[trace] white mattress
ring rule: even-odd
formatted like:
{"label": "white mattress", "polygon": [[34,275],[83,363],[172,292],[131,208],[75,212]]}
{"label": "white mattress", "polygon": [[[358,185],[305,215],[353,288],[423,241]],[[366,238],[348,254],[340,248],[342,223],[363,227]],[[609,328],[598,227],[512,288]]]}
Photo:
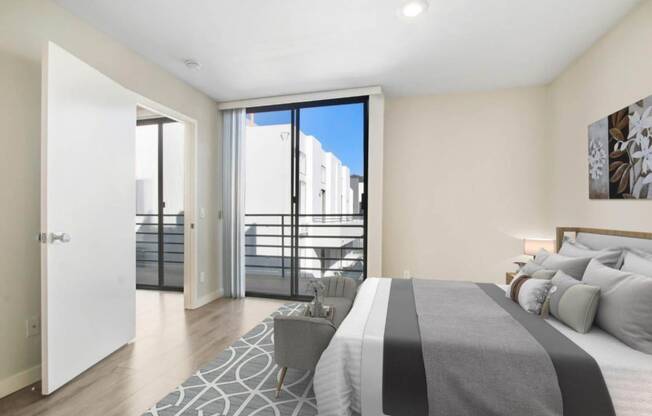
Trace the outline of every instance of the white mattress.
{"label": "white mattress", "polygon": [[586,334],[581,334],[576,332],[555,319],[551,318],[546,321],[592,356],[598,364],[601,370],[618,416],[631,416],[652,415],[652,356],[632,349],[604,331],[596,327]]}
{"label": "white mattress", "polygon": [[[361,286],[355,302],[348,316],[342,323],[329,346],[324,352],[317,366],[314,381],[314,385],[320,416],[349,416],[354,412],[360,413],[362,398],[361,382],[362,378],[363,337],[380,278],[368,278]],[[547,322],[593,356],[601,369],[618,416],[633,416],[652,415],[652,356],[634,350],[603,331],[595,327],[588,334],[579,334],[551,317]],[[382,383],[366,384],[364,388],[382,389]],[[382,397],[381,392],[375,391],[373,397]],[[369,398],[370,392],[363,393]],[[381,360],[377,366],[383,366]],[[507,286],[500,285],[503,289]]]}

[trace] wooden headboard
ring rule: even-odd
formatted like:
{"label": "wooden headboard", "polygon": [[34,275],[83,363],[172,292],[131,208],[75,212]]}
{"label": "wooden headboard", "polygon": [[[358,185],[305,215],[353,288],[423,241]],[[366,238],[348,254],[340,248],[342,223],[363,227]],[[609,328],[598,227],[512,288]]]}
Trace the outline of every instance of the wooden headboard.
{"label": "wooden headboard", "polygon": [[573,233],[596,234],[600,235],[630,238],[637,239],[652,240],[652,232],[625,231],[604,229],[581,227],[556,227],[556,251],[558,251],[561,247],[565,233]]}

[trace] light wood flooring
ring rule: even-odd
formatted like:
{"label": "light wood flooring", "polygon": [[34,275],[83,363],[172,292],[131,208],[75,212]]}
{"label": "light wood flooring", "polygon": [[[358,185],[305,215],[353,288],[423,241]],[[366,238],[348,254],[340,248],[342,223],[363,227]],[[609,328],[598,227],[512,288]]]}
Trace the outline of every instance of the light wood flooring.
{"label": "light wood flooring", "polygon": [[0,400],[0,415],[95,416],[119,416],[140,415],[168,393],[279,307],[285,301],[253,298],[239,300],[219,299],[199,309],[189,311],[183,310],[183,297],[182,293],[137,290],[136,340],[117,351],[50,396],[42,397],[38,383],[15,393]]}

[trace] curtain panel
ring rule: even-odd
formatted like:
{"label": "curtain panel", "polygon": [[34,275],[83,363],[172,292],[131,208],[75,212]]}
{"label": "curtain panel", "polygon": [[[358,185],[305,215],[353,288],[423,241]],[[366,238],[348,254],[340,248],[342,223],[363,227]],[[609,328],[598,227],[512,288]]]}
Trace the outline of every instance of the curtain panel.
{"label": "curtain panel", "polygon": [[223,125],[222,130],[222,171],[223,185],[222,189],[223,213],[223,270],[225,278],[225,295],[234,298],[241,298],[245,296],[245,205],[245,143],[246,113],[245,109],[222,110]]}

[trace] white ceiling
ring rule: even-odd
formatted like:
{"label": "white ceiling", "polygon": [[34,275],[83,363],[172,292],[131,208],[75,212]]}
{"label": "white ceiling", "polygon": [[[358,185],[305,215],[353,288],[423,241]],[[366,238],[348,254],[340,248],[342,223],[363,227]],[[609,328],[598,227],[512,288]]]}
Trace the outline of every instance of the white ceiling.
{"label": "white ceiling", "polygon": [[[640,0],[430,0],[430,8],[426,14],[412,20],[398,17],[399,0],[54,0],[96,27],[219,101],[374,85],[381,85],[390,95],[409,95],[491,89],[548,83],[635,6]],[[182,62],[189,57],[202,64],[201,71],[189,71]]]}

